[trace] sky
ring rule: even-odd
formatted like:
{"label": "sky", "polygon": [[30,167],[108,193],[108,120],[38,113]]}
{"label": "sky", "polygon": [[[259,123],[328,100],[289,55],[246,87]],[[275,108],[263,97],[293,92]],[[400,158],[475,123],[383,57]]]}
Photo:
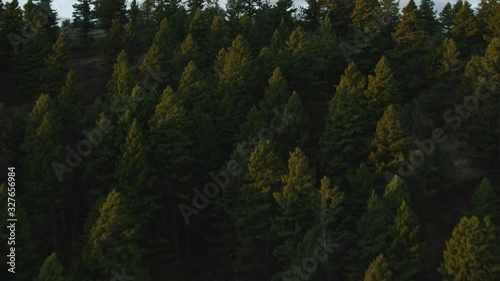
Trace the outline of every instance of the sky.
{"label": "sky", "polygon": [[[70,18],[72,17],[72,13],[73,9],[72,5],[77,1],[75,0],[53,0],[53,8],[58,11],[58,14],[61,19]],[[457,0],[435,0],[435,8],[438,12],[442,9],[447,2],[451,2],[453,4]],[[294,1],[296,6],[306,5],[304,0],[300,0],[298,1]],[[403,7],[407,4],[409,0],[400,0],[400,6]],[[480,1],[478,0],[468,0],[474,7]],[[21,6],[25,4],[28,0],[19,0]],[[221,6],[225,6],[225,0],[220,0],[219,2]],[[415,0],[415,1],[418,6],[421,0]],[[5,1],[8,2],[10,1]]]}

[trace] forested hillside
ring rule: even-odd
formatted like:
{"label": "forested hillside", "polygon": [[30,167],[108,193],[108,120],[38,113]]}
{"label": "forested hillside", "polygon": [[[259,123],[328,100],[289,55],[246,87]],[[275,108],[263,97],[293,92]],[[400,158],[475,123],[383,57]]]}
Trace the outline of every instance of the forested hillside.
{"label": "forested hillside", "polygon": [[216,1],[182,0],[77,0],[72,20],[60,23],[50,0],[30,0],[21,7],[17,0],[0,1],[0,204],[1,280],[30,281],[174,280],[289,281],[500,281],[500,1],[482,0],[476,8],[465,0],[447,4],[438,12],[431,0],[411,1],[401,10],[396,0],[310,0],[301,8],[291,1],[228,0],[223,7]]}

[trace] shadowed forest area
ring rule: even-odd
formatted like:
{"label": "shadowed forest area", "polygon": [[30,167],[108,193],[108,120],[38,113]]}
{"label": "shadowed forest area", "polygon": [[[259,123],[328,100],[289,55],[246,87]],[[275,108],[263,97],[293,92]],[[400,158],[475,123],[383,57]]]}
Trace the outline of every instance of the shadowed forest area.
{"label": "shadowed forest area", "polygon": [[291,1],[228,0],[223,7],[216,1],[192,0],[76,0],[72,19],[59,22],[51,0],[30,0],[21,7],[17,0],[0,1],[0,215],[1,280],[28,281],[188,281],[500,281],[500,3],[496,0],[483,0],[475,7],[463,0],[447,4],[438,12],[431,0],[411,1],[401,10],[396,0],[309,0],[303,8]]}

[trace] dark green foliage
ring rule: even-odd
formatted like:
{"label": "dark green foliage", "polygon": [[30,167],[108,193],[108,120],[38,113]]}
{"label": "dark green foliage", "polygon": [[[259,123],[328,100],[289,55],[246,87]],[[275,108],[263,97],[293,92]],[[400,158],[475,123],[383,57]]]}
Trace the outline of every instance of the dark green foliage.
{"label": "dark green foliage", "polygon": [[467,58],[474,54],[476,54],[481,51],[484,47],[480,33],[480,31],[477,16],[475,15],[470,3],[465,1],[457,11],[453,21],[454,26],[450,32],[452,37],[457,44],[462,54]]}
{"label": "dark green foliage", "polygon": [[488,46],[484,56],[474,56],[467,64],[465,70],[465,76],[471,80],[473,86],[472,90],[484,97],[479,110],[472,109],[470,113],[471,118],[467,125],[466,131],[470,133],[472,136],[469,142],[477,151],[474,158],[483,163],[493,163],[490,165],[498,165],[500,145],[497,140],[500,135],[500,124],[499,120],[500,108],[500,101],[495,97],[494,93],[498,92],[500,77],[499,73],[500,57],[500,39],[494,38]]}
{"label": "dark green foliage", "polygon": [[351,18],[352,18],[352,23],[364,33],[376,32],[380,25],[375,20],[377,9],[378,11],[379,4],[377,1],[369,0],[360,0],[356,2]]}
{"label": "dark green foliage", "polygon": [[38,276],[39,277],[34,280],[39,281],[65,281],[66,279],[63,274],[63,268],[55,253],[53,253],[48,257],[47,257],[43,265],[40,269]]}
{"label": "dark green foliage", "polygon": [[302,103],[301,98],[296,92],[293,92],[284,109],[284,126],[277,129],[276,143],[278,144],[280,153],[281,155],[285,155],[297,147],[303,147],[310,140],[310,119],[307,114],[308,114],[305,110]]}
{"label": "dark green foliage", "polygon": [[68,49],[65,42],[65,37],[63,33],[61,34],[56,42],[52,47],[52,53],[46,58],[45,63],[46,64],[45,69],[41,76],[41,89],[40,89],[43,93],[47,93],[52,96],[58,94],[61,88],[64,84],[64,79],[61,77],[65,77],[69,70],[68,66],[69,64],[69,54]]}
{"label": "dark green foliage", "polygon": [[111,27],[113,21],[117,20],[122,23],[126,21],[126,4],[125,0],[103,0],[99,1],[95,1],[94,4],[93,16],[98,20],[101,27],[107,29]]}
{"label": "dark green foliage", "polygon": [[478,219],[475,215],[471,217],[463,217],[453,230],[451,238],[446,243],[446,248],[443,253],[444,262],[440,268],[440,273],[444,276],[449,276],[458,280],[470,281],[475,280],[499,280],[499,276],[500,266],[498,260],[498,250],[499,246],[495,231],[495,227],[489,218]]}
{"label": "dark green foliage", "polygon": [[376,258],[374,259],[366,271],[364,279],[364,281],[387,281],[394,280],[392,273],[390,269],[389,264],[385,259],[383,255],[381,254]]}
{"label": "dark green foliage", "polygon": [[410,208],[404,199],[394,219],[394,224],[391,237],[392,242],[389,247],[387,255],[391,265],[392,271],[399,280],[414,280],[419,277],[420,272],[422,268],[422,246],[420,242],[420,226],[417,218]]}
{"label": "dark green foliage", "polygon": [[420,29],[426,32],[432,37],[439,29],[439,25],[435,15],[437,13],[434,9],[434,4],[433,0],[422,0],[417,11],[416,15],[417,19],[417,23]]}
{"label": "dark green foliage", "polygon": [[447,34],[452,30],[453,26],[454,16],[452,8],[452,5],[448,2],[443,8],[441,12],[439,14],[439,18],[441,30],[443,33]]}
{"label": "dark green foliage", "polygon": [[374,138],[371,143],[372,149],[369,158],[370,162],[375,166],[377,173],[383,174],[387,171],[397,172],[400,164],[403,160],[409,145],[409,134],[402,120],[401,111],[395,105],[391,105],[386,108],[382,117],[377,124],[376,132]]}
{"label": "dark green foliage", "polygon": [[[351,262],[347,271],[351,280],[358,280],[361,276],[362,272],[377,255],[377,253],[384,253],[389,257],[394,254],[391,251],[391,244],[403,239],[403,240],[408,238],[399,235],[406,235],[397,231],[397,223],[395,229],[393,225],[402,201],[410,201],[408,188],[401,178],[396,175],[386,187],[382,197],[373,191],[367,202],[367,207],[366,212],[357,223],[357,232],[356,241],[357,247],[350,249],[348,258]],[[404,251],[406,250],[398,247],[398,250]]]}
{"label": "dark green foliage", "polygon": [[[433,0],[407,1],[401,12],[397,0],[307,0],[308,8],[295,1],[228,0],[224,10],[217,1],[187,0],[80,0],[74,1],[74,22],[58,17],[54,0],[27,0],[23,2],[0,0],[0,167],[16,166],[16,280],[90,281],[124,279],[151,280],[277,280],[344,281],[376,280],[397,281],[438,280],[437,271],[444,248],[444,261],[439,271],[446,280],[499,281],[498,191],[500,160],[500,105],[499,98],[500,46],[498,25],[500,8],[497,0],[482,0],[477,6],[461,0],[445,5],[438,18]],[[0,228],[7,229],[7,204],[0,202]],[[443,243],[459,214],[470,216],[460,222],[447,244]],[[7,202],[6,185],[0,186],[0,201]],[[4,270],[1,281],[13,278]],[[4,252],[9,254],[8,244],[2,242]]]}
{"label": "dark green foliage", "polygon": [[374,76],[370,75],[368,77],[368,84],[366,92],[368,103],[368,107],[373,116],[372,120],[380,119],[386,107],[392,104],[396,105],[400,103],[401,97],[398,96],[398,93],[392,72],[385,56],[383,56],[375,67]]}
{"label": "dark green foliage", "polygon": [[80,29],[81,34],[83,34],[83,38],[84,46],[87,46],[88,42],[88,34],[90,30],[93,26],[92,19],[92,4],[91,0],[78,0],[73,6],[73,17],[72,26],[76,27]]}
{"label": "dark green foliage", "polygon": [[366,149],[367,137],[371,134],[367,130],[369,122],[366,112],[361,109],[366,102],[366,98],[364,93],[366,88],[366,79],[357,69],[355,64],[351,63],[345,71],[336,89],[337,93],[332,99],[329,104],[329,112],[327,116],[325,128],[320,141],[322,151],[329,171],[335,175],[335,179],[338,180],[339,176],[352,169],[357,169],[368,153]]}
{"label": "dark green foliage", "polygon": [[296,255],[296,246],[312,225],[313,221],[313,210],[316,193],[314,187],[316,181],[314,177],[314,170],[310,168],[308,159],[298,147],[295,151],[290,153],[290,157],[288,161],[288,174],[282,177],[282,181],[284,185],[281,191],[274,192],[273,196],[279,206],[279,213],[273,220],[273,224],[272,229],[276,236],[279,242],[273,253],[277,260],[280,268],[291,263]]}
{"label": "dark green foliage", "polygon": [[472,196],[471,200],[473,207],[472,211],[472,215],[482,218],[488,216],[493,219],[497,218],[499,214],[498,210],[499,208],[498,203],[498,198],[493,188],[487,178],[483,178],[481,182],[476,188]]}
{"label": "dark green foliage", "polygon": [[241,188],[241,208],[236,210],[233,215],[235,219],[236,235],[238,243],[233,264],[236,273],[248,276],[254,276],[259,270],[263,269],[264,276],[269,277],[272,260],[272,245],[274,238],[270,230],[271,229],[272,217],[276,215],[276,208],[273,202],[272,194],[280,189],[281,179],[285,172],[285,166],[273,150],[272,145],[268,142],[259,142],[250,157],[250,161],[248,165],[248,173],[245,185]]}
{"label": "dark green foliage", "polygon": [[[124,143],[121,148],[121,155],[118,159],[114,173],[114,177],[117,183],[116,189],[122,194],[126,200],[130,200],[128,206],[132,212],[137,214],[136,216],[142,221],[148,221],[150,218],[155,208],[155,198],[151,191],[155,178],[155,173],[153,169],[149,164],[147,160],[148,148],[145,143],[143,135],[138,126],[138,122],[134,119],[132,122]],[[143,199],[139,201],[134,200],[140,193]]]}
{"label": "dark green foliage", "polygon": [[109,194],[99,210],[99,216],[92,228],[88,237],[87,243],[83,251],[82,256],[83,262],[86,268],[86,274],[91,278],[109,278],[113,277],[113,272],[121,272],[126,270],[127,275],[135,276],[141,280],[149,280],[148,272],[142,268],[142,255],[137,245],[137,238],[139,234],[140,228],[137,220],[128,208],[129,201],[117,191],[114,188]]}
{"label": "dark green foliage", "polygon": [[233,42],[230,48],[220,50],[215,65],[215,71],[217,75],[217,95],[218,103],[217,107],[219,111],[216,125],[221,127],[223,134],[223,138],[232,143],[233,137],[236,132],[238,124],[242,122],[251,105],[251,92],[250,83],[255,75],[254,66],[247,41],[243,38],[240,34]]}
{"label": "dark green foliage", "polygon": [[157,162],[162,174],[168,175],[172,180],[179,181],[184,181],[188,173],[184,168],[190,157],[187,152],[190,146],[190,142],[186,135],[185,128],[188,122],[184,108],[175,102],[173,90],[168,87],[163,93],[153,115],[149,121],[149,127]]}

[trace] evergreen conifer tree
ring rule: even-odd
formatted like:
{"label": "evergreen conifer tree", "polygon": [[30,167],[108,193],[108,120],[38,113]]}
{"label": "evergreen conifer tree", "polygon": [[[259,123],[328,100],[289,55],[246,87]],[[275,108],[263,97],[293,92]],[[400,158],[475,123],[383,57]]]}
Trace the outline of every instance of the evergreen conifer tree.
{"label": "evergreen conifer tree", "polygon": [[446,243],[446,248],[443,253],[444,261],[439,270],[443,276],[449,276],[458,280],[470,281],[475,280],[499,280],[500,265],[498,261],[498,239],[495,233],[495,228],[488,216],[480,220],[475,216],[470,217],[463,217],[453,230],[451,238]]}
{"label": "evergreen conifer tree", "polygon": [[53,253],[48,257],[47,257],[43,265],[40,269],[40,271],[38,275],[38,278],[36,278],[36,281],[63,281],[67,280],[64,276],[63,272],[63,268],[55,253]]}
{"label": "evergreen conifer tree", "polygon": [[364,281],[389,281],[394,280],[389,264],[385,259],[382,253],[378,257],[374,259],[366,271],[364,279]]}

